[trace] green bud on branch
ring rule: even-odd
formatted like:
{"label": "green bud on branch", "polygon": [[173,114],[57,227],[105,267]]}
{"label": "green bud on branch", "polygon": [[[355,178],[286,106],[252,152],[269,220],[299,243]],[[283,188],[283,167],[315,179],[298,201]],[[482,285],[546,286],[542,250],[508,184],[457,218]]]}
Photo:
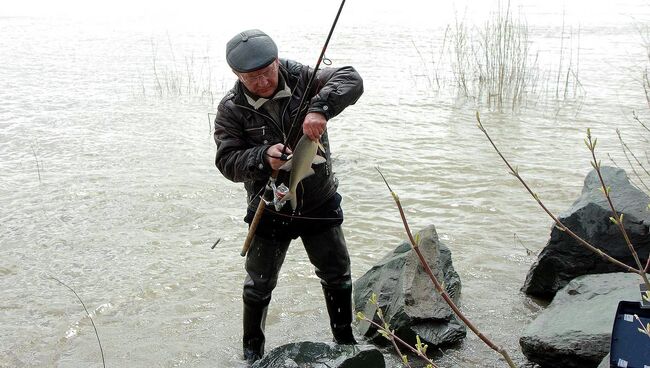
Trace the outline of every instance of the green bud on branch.
{"label": "green bud on branch", "polygon": [[416,346],[417,351],[425,355],[426,355],[426,351],[428,347],[428,345],[422,343],[419,335],[416,335],[416,343],[415,348]]}

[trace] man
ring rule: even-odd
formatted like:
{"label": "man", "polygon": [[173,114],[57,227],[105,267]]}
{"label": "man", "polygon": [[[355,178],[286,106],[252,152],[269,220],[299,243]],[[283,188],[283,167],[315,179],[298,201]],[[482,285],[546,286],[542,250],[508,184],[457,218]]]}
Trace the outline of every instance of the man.
{"label": "man", "polygon": [[[244,220],[250,224],[269,177],[287,161],[282,155],[285,141],[287,146],[283,153],[289,154],[303,134],[313,141],[319,141],[324,148],[325,163],[313,166],[315,173],[301,181],[297,191],[298,207],[295,212],[287,205],[277,212],[267,206],[259,224],[247,255],[245,266],[247,274],[243,290],[243,342],[244,358],[251,363],[264,355],[264,328],[267,310],[290,240],[300,237],[323,288],[334,341],[340,344],[356,344],[351,327],[352,317],[350,261],[341,226],[343,215],[340,207],[341,197],[337,192],[338,182],[332,171],[327,131],[327,121],[342,112],[346,107],[355,103],[363,92],[362,79],[352,67],[326,68],[318,71],[305,108],[299,112],[299,105],[314,70],[295,61],[279,59],[276,45],[270,37],[260,30],[248,30],[238,34],[226,44],[226,57],[229,65],[239,80],[220,102],[216,119],[214,137],[217,145],[216,166],[227,179],[236,182],[243,182],[248,194],[248,211]],[[281,170],[276,182],[289,186],[289,175]],[[290,127],[294,120],[297,126]]]}

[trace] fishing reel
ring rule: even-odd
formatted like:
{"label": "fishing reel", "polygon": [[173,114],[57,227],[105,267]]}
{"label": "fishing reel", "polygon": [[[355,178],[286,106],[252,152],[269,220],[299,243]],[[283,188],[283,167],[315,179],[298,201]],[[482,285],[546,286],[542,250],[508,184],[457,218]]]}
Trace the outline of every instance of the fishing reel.
{"label": "fishing reel", "polygon": [[273,205],[276,211],[280,211],[286,202],[284,199],[285,195],[289,192],[289,188],[283,183],[276,187],[276,181],[274,179],[269,182],[266,189],[272,192],[272,199],[268,200],[262,198],[265,202],[267,206],[269,205]]}

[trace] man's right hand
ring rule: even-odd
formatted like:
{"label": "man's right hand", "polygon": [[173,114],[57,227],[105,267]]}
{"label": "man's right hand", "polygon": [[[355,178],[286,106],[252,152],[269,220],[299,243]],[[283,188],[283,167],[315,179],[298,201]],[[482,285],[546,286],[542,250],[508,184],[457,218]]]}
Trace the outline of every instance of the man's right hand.
{"label": "man's right hand", "polygon": [[[277,170],[287,161],[281,159],[281,157],[284,146],[281,142],[267,148],[265,156],[267,161],[275,172]],[[285,151],[287,155],[292,153],[291,149],[287,147]]]}

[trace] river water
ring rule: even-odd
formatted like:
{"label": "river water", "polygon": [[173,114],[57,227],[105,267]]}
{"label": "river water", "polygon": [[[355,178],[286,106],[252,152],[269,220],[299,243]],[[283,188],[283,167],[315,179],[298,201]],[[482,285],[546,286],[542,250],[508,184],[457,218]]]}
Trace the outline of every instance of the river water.
{"label": "river water", "polygon": [[[277,40],[282,55],[313,65],[335,10],[318,4],[323,19],[291,25],[230,9],[220,14],[157,19],[151,17],[38,15],[0,19],[0,367],[102,367],[93,327],[73,293],[50,277],[66,282],[82,298],[97,327],[109,367],[240,367],[242,257],[238,254],[247,229],[242,221],[245,210],[244,186],[226,181],[213,166],[215,146],[209,129],[217,101],[235,80],[224,63],[223,50],[226,40],[249,24],[232,21],[238,17],[263,28]],[[546,243],[552,222],[508,172],[476,125],[476,110],[494,139],[552,211],[562,213],[577,197],[591,165],[583,141],[587,127],[598,137],[602,163],[611,164],[607,152],[620,166],[627,167],[615,129],[643,156],[648,147],[631,113],[634,109],[642,120],[650,117],[640,78],[648,62],[642,38],[644,23],[650,16],[646,2],[634,1],[581,5],[524,3],[516,10],[527,17],[530,47],[539,52],[539,84],[548,90],[515,109],[497,110],[457,93],[447,56],[440,57],[446,27],[465,13],[468,24],[479,24],[486,10],[449,6],[419,11],[417,1],[400,4],[365,3],[345,9],[327,55],[335,65],[353,64],[364,78],[366,92],[360,101],[328,124],[334,161],[346,214],[344,226],[352,261],[353,278],[358,278],[405,237],[397,210],[374,167],[379,166],[400,197],[413,230],[432,224],[453,253],[453,263],[463,282],[462,309],[495,343],[505,346],[518,363],[526,362],[517,345],[520,332],[544,307],[518,291],[535,256],[528,255],[524,246],[537,253]],[[329,341],[328,320],[318,281],[299,242],[294,242],[286,258],[267,320],[267,349],[298,340]],[[470,333],[461,346],[444,350],[437,359],[443,367],[502,367],[504,362]],[[560,58],[579,71],[580,89],[566,98],[553,98]],[[293,12],[314,12],[306,2]],[[429,82],[437,74],[442,82],[439,88]],[[563,22],[565,45],[560,56]]]}

